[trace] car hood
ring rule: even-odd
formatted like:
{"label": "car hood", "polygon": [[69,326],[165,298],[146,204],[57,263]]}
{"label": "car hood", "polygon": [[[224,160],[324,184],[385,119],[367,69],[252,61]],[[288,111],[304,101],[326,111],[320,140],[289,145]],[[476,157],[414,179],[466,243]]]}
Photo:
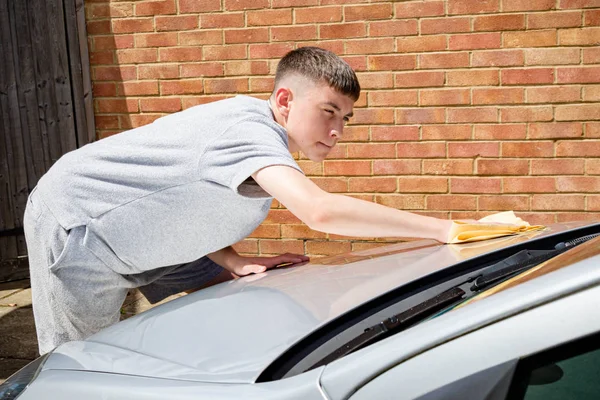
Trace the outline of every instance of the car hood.
{"label": "car hood", "polygon": [[407,283],[453,265],[462,260],[538,237],[585,225],[586,223],[555,224],[545,231],[465,245],[443,245],[431,240],[412,241],[328,258],[316,259],[304,266],[274,270],[214,286],[171,301],[103,330],[84,341],[70,342],[58,347],[46,361],[44,369],[60,369],[81,370],[216,383],[251,383],[275,359],[287,349],[320,326],[374,298]]}

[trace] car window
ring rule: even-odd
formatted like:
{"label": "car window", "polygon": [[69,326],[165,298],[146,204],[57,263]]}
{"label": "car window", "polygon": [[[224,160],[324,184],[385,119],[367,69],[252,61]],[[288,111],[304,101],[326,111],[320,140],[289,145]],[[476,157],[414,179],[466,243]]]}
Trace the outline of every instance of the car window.
{"label": "car window", "polygon": [[512,385],[507,399],[542,400],[553,400],[576,399],[583,400],[600,398],[600,333],[592,336],[527,358],[520,361],[516,369]]}

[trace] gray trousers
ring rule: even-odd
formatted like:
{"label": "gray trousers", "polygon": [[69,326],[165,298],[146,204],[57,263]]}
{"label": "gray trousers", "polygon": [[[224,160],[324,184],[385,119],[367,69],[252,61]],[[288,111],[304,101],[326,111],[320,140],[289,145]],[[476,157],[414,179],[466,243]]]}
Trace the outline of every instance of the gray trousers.
{"label": "gray trousers", "polygon": [[121,307],[129,289],[137,287],[151,303],[155,303],[173,294],[198,288],[212,280],[224,269],[205,257],[190,263],[166,267],[134,275],[122,275],[115,272],[82,244],[87,227],[81,226],[66,230],[58,223],[40,196],[36,196],[35,189],[29,197],[23,221],[29,259],[33,309],[40,354],[45,354],[64,342],[84,339],[106,327],[119,321]]}

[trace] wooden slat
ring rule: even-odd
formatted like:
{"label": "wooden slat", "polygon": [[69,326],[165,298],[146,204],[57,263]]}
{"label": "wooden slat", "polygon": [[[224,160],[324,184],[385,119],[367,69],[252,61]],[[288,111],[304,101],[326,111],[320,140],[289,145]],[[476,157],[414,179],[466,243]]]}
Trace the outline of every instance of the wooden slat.
{"label": "wooden slat", "polygon": [[[85,143],[91,143],[96,139],[95,122],[93,103],[93,98],[91,76],[89,55],[84,4],[84,0],[75,0],[77,31],[79,37],[80,55],[83,85],[83,99],[86,116],[86,135],[87,139]],[[80,133],[78,137],[83,137]],[[72,0],[64,0],[68,1]]]}

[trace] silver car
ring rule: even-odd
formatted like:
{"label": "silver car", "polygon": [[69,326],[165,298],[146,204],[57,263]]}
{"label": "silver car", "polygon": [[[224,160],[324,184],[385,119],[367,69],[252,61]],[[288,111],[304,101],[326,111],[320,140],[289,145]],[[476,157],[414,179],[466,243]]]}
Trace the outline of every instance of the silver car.
{"label": "silver car", "polygon": [[17,372],[0,387],[0,399],[122,400],[155,399],[279,399],[296,400],[447,399],[599,399],[600,395],[600,242],[600,224],[582,223],[555,224],[543,231],[462,245],[442,245],[430,240],[413,241],[317,260],[303,266],[276,270],[228,282],[176,299],[106,329],[84,341],[66,343]]}

